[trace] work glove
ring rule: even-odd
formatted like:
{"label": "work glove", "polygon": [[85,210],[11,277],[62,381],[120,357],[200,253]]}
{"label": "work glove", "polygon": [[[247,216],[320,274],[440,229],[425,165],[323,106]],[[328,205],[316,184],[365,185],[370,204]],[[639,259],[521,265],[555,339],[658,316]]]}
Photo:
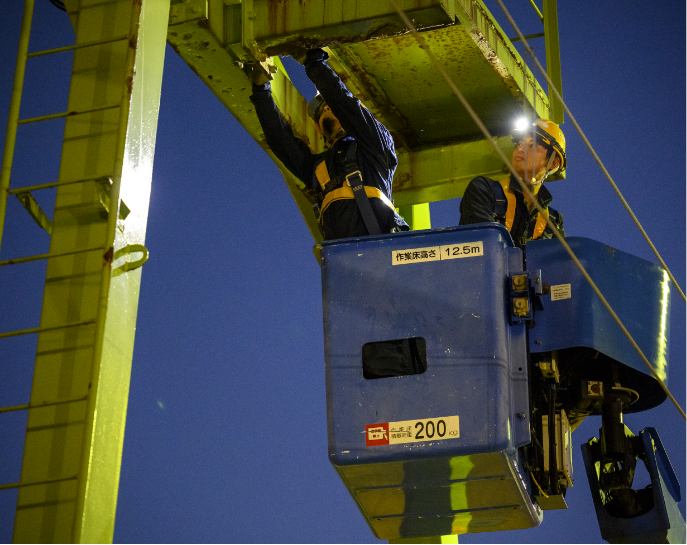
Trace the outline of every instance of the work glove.
{"label": "work glove", "polygon": [[250,80],[254,85],[262,85],[268,82],[270,79],[265,71],[260,64],[256,63],[246,63],[242,66],[244,71]]}

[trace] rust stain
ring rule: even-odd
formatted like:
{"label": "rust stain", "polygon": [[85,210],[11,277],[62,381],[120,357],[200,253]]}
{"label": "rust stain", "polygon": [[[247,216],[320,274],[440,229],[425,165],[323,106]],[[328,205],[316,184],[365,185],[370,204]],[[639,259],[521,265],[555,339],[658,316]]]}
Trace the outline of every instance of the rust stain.
{"label": "rust stain", "polygon": [[128,43],[130,48],[135,49],[137,48],[138,34],[135,34],[130,38]]}
{"label": "rust stain", "polygon": [[282,23],[282,27],[286,25],[288,12],[287,11],[287,3],[281,0],[268,0],[268,19],[270,32],[273,34],[279,34],[282,32],[282,28],[278,24],[280,20]]}
{"label": "rust stain", "polygon": [[[384,117],[388,128],[392,134],[397,147],[412,147],[418,144],[418,139],[411,127],[409,121],[388,97],[383,87],[376,78],[365,69],[362,62],[357,62],[355,52],[350,51],[348,47],[341,49],[341,60],[345,61],[346,68],[355,78],[354,85],[361,90],[360,97],[363,101],[370,100],[374,102],[376,108]],[[349,79],[346,74],[341,74],[344,83]]]}
{"label": "rust stain", "polygon": [[133,82],[133,74],[132,76],[128,76],[126,80],[127,91],[130,96],[132,94]]}
{"label": "rust stain", "polygon": [[410,185],[412,182],[412,176],[410,172],[411,171],[407,171],[402,174],[395,176],[393,180],[393,188],[396,190],[404,189],[406,185]]}
{"label": "rust stain", "polygon": [[271,35],[259,44],[267,56],[288,55],[296,49],[303,48],[321,48],[341,44],[356,43],[383,38],[387,38],[407,34],[408,30],[399,23],[394,23],[387,21],[382,21],[376,24],[369,23],[362,32],[357,25],[350,24],[339,25],[341,34],[322,35],[322,29],[305,28],[305,22],[301,19],[302,34],[284,36],[286,29],[277,26],[276,21],[287,21],[286,3],[282,4],[284,7],[279,14],[276,4],[281,4],[280,0],[269,0],[269,22]]}
{"label": "rust stain", "polygon": [[114,249],[113,247],[110,247],[107,252],[103,255],[104,263],[104,265],[111,265],[113,261]]}

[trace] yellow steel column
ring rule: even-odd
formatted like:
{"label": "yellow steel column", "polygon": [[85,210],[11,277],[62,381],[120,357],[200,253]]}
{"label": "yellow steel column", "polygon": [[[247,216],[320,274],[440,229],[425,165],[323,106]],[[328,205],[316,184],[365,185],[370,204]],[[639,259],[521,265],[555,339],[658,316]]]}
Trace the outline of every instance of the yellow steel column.
{"label": "yellow steel column", "polygon": [[[411,230],[416,230],[431,229],[431,223],[429,203],[421,203],[421,204],[402,206],[398,208],[398,212],[407,222]],[[422,544],[458,544],[458,534],[441,536],[431,536],[419,538],[401,538],[388,540],[390,544],[403,544],[407,543]]]}
{"label": "yellow steel column", "polygon": [[429,203],[422,203],[420,204],[402,206],[398,208],[398,212],[405,220],[408,224],[411,230],[418,230],[431,229],[431,223]]}
{"label": "yellow steel column", "polygon": [[[42,314],[39,334],[14,532],[14,542],[112,542],[141,271],[139,267],[147,256],[144,244],[170,0],[65,0],[76,30],[76,44],[101,43],[75,49],[68,109],[61,162],[59,181],[85,181],[57,187],[50,253],[62,255],[48,259]],[[95,248],[102,250],[64,255],[70,251]],[[103,189],[102,179],[112,180]]]}

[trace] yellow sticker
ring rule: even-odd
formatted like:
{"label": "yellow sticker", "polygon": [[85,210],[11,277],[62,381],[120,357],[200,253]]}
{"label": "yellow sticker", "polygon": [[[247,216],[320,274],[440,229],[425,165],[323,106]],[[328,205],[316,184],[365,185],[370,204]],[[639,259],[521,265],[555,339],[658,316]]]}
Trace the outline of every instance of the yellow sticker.
{"label": "yellow sticker", "polygon": [[366,446],[373,446],[443,440],[448,439],[454,439],[459,437],[459,416],[449,416],[426,419],[370,424],[366,425]]}

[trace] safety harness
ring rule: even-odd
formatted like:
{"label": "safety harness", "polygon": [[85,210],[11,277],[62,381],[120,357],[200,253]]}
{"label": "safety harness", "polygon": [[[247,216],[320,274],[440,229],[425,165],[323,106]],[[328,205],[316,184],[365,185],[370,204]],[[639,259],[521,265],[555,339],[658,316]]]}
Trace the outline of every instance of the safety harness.
{"label": "safety harness", "polygon": [[[505,225],[510,233],[514,221],[516,206],[516,198],[515,194],[510,188],[510,178],[505,178],[497,181],[492,179],[495,197],[495,206],[494,213],[499,218],[505,218]],[[532,240],[536,239],[542,236],[547,226],[547,219],[549,215],[548,207],[544,209],[545,215],[538,213],[533,235]]]}
{"label": "safety harness", "polygon": [[330,179],[329,173],[325,160],[316,167],[314,175],[321,188],[322,197],[319,206],[319,214],[318,221],[322,227],[322,219],[325,211],[332,202],[345,199],[355,199],[359,210],[369,235],[381,234],[379,224],[370,204],[369,198],[378,198],[393,210],[395,209],[393,204],[378,188],[364,185],[362,175],[356,160],[356,153],[357,145],[355,141],[347,150],[343,161],[344,175]]}

